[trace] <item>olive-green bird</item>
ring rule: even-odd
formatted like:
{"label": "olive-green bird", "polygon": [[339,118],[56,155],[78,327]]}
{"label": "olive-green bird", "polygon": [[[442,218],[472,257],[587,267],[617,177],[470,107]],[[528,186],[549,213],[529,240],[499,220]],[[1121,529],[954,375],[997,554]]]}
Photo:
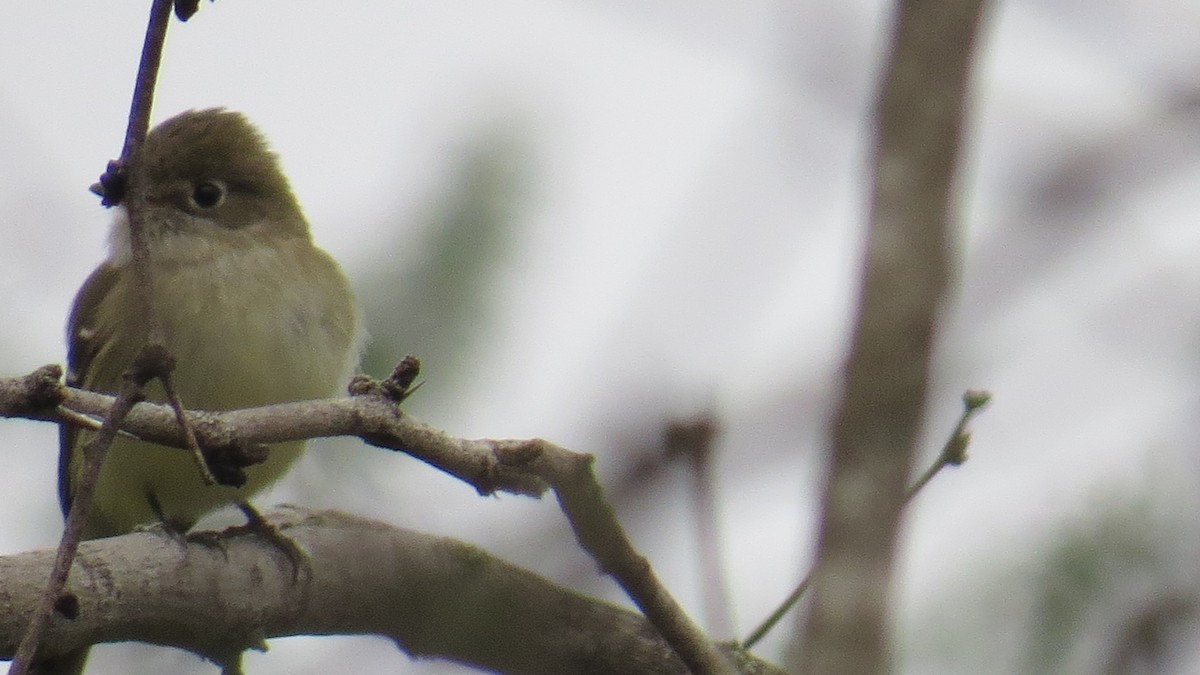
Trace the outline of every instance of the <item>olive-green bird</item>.
{"label": "olive-green bird", "polygon": [[[256,129],[241,114],[218,109],[183,112],[153,129],[132,162],[143,171],[148,189],[144,218],[152,287],[140,289],[133,269],[127,212],[118,206],[112,230],[109,257],[91,274],[78,293],[68,323],[68,383],[92,390],[115,393],[131,361],[147,339],[150,322],[141,314],[139,294],[147,293],[167,348],[177,361],[172,382],[187,409],[224,410],[330,396],[345,386],[358,360],[361,330],[358,312],[347,282],[335,260],[313,244],[307,223],[274,154]],[[281,476],[302,452],[303,442],[274,445],[266,462],[247,468],[247,483],[240,488],[205,485],[191,454],[120,436],[108,452],[84,531],[84,539],[118,535],[157,521],[184,532],[209,511],[246,500]],[[59,494],[64,513],[69,509],[82,464],[82,445],[92,434],[63,426],[61,432]],[[39,666],[38,673],[80,673],[87,650]],[[147,388],[148,400],[165,400],[157,380]]]}

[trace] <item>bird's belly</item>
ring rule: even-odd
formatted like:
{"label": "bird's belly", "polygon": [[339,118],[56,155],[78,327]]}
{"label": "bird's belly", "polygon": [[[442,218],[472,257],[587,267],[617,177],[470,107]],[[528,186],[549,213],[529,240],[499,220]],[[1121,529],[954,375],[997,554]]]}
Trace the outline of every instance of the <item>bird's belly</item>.
{"label": "bird's belly", "polygon": [[[266,303],[246,295],[245,289],[231,296],[221,296],[220,290],[193,283],[158,308],[166,345],[177,361],[172,381],[185,409],[219,411],[330,396],[338,389],[345,370],[345,344],[338,348],[336,340],[323,331],[321,321],[304,318],[321,315],[303,304],[306,298],[288,298],[286,293]],[[103,467],[85,537],[97,537],[121,533],[162,519],[184,530],[209,511],[247,499],[282,476],[303,450],[304,442],[270,445],[266,462],[246,468],[247,483],[239,488],[206,485],[191,452],[120,437],[112,446]],[[153,381],[147,388],[148,400],[164,401],[161,385]],[[116,389],[114,382],[104,389]]]}

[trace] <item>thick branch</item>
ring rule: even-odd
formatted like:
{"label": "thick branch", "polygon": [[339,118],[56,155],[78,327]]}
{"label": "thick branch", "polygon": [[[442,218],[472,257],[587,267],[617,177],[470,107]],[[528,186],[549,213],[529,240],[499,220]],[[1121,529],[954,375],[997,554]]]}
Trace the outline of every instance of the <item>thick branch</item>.
{"label": "thick branch", "polygon": [[984,0],[906,0],[897,4],[897,23],[874,117],[876,126],[871,215],[853,343],[845,369],[845,390],[834,422],[832,467],[826,482],[811,611],[802,648],[805,673],[881,673],[890,670],[885,634],[889,582],[901,510],[915,452],[915,441],[922,420],[934,331],[953,265],[951,221],[953,180],[957,165],[970,64]]}
{"label": "thick branch", "polygon": [[[258,646],[263,639],[295,635],[376,634],[391,638],[409,655],[447,659],[505,673],[686,673],[686,667],[647,621],[635,614],[577,594],[465,544],[335,512],[282,511],[271,514],[272,523],[309,554],[309,573],[296,580],[289,560],[278,549],[239,528],[184,544],[169,536],[149,531],[82,543],[68,590],[78,601],[78,616],[72,621],[57,614],[41,648],[44,655],[60,654],[96,641],[134,640],[184,648],[223,664],[235,662],[241,650]],[[5,579],[4,607],[0,608],[0,656],[9,656],[40,593],[52,550],[0,557],[0,578]]]}

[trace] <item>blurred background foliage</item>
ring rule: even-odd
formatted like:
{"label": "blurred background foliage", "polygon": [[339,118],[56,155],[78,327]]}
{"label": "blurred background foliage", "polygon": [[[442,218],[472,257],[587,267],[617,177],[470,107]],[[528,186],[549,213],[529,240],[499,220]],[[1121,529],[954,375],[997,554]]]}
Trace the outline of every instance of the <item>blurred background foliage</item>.
{"label": "blurred background foliage", "polygon": [[418,223],[384,223],[373,229],[383,234],[377,244],[385,250],[416,250],[402,266],[387,264],[365,270],[357,284],[370,339],[363,357],[363,371],[382,377],[389,373],[403,354],[419,355],[424,368],[435,376],[407,406],[416,414],[453,405],[454,392],[474,369],[470,356],[478,351],[475,341],[484,340],[495,324],[497,279],[504,269],[520,264],[516,226],[534,168],[530,166],[532,149],[520,130],[510,127],[491,127],[466,137],[443,179],[442,193],[431,199]]}

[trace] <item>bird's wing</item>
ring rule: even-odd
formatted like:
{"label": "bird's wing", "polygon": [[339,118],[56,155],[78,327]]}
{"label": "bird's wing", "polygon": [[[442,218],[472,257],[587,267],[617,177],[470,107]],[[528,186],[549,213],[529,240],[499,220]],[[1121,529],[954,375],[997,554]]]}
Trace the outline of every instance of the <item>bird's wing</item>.
{"label": "bird's wing", "polygon": [[[113,289],[120,276],[117,268],[106,263],[99,266],[86,280],[77,295],[67,326],[68,353],[67,358],[68,370],[66,380],[68,386],[82,387],[87,385],[89,369],[96,355],[111,336],[102,335],[96,320],[97,311],[104,299]],[[73,425],[61,424],[59,428],[60,448],[58,486],[60,505],[65,516],[69,510],[71,502],[71,483],[73,452],[79,429]]]}

